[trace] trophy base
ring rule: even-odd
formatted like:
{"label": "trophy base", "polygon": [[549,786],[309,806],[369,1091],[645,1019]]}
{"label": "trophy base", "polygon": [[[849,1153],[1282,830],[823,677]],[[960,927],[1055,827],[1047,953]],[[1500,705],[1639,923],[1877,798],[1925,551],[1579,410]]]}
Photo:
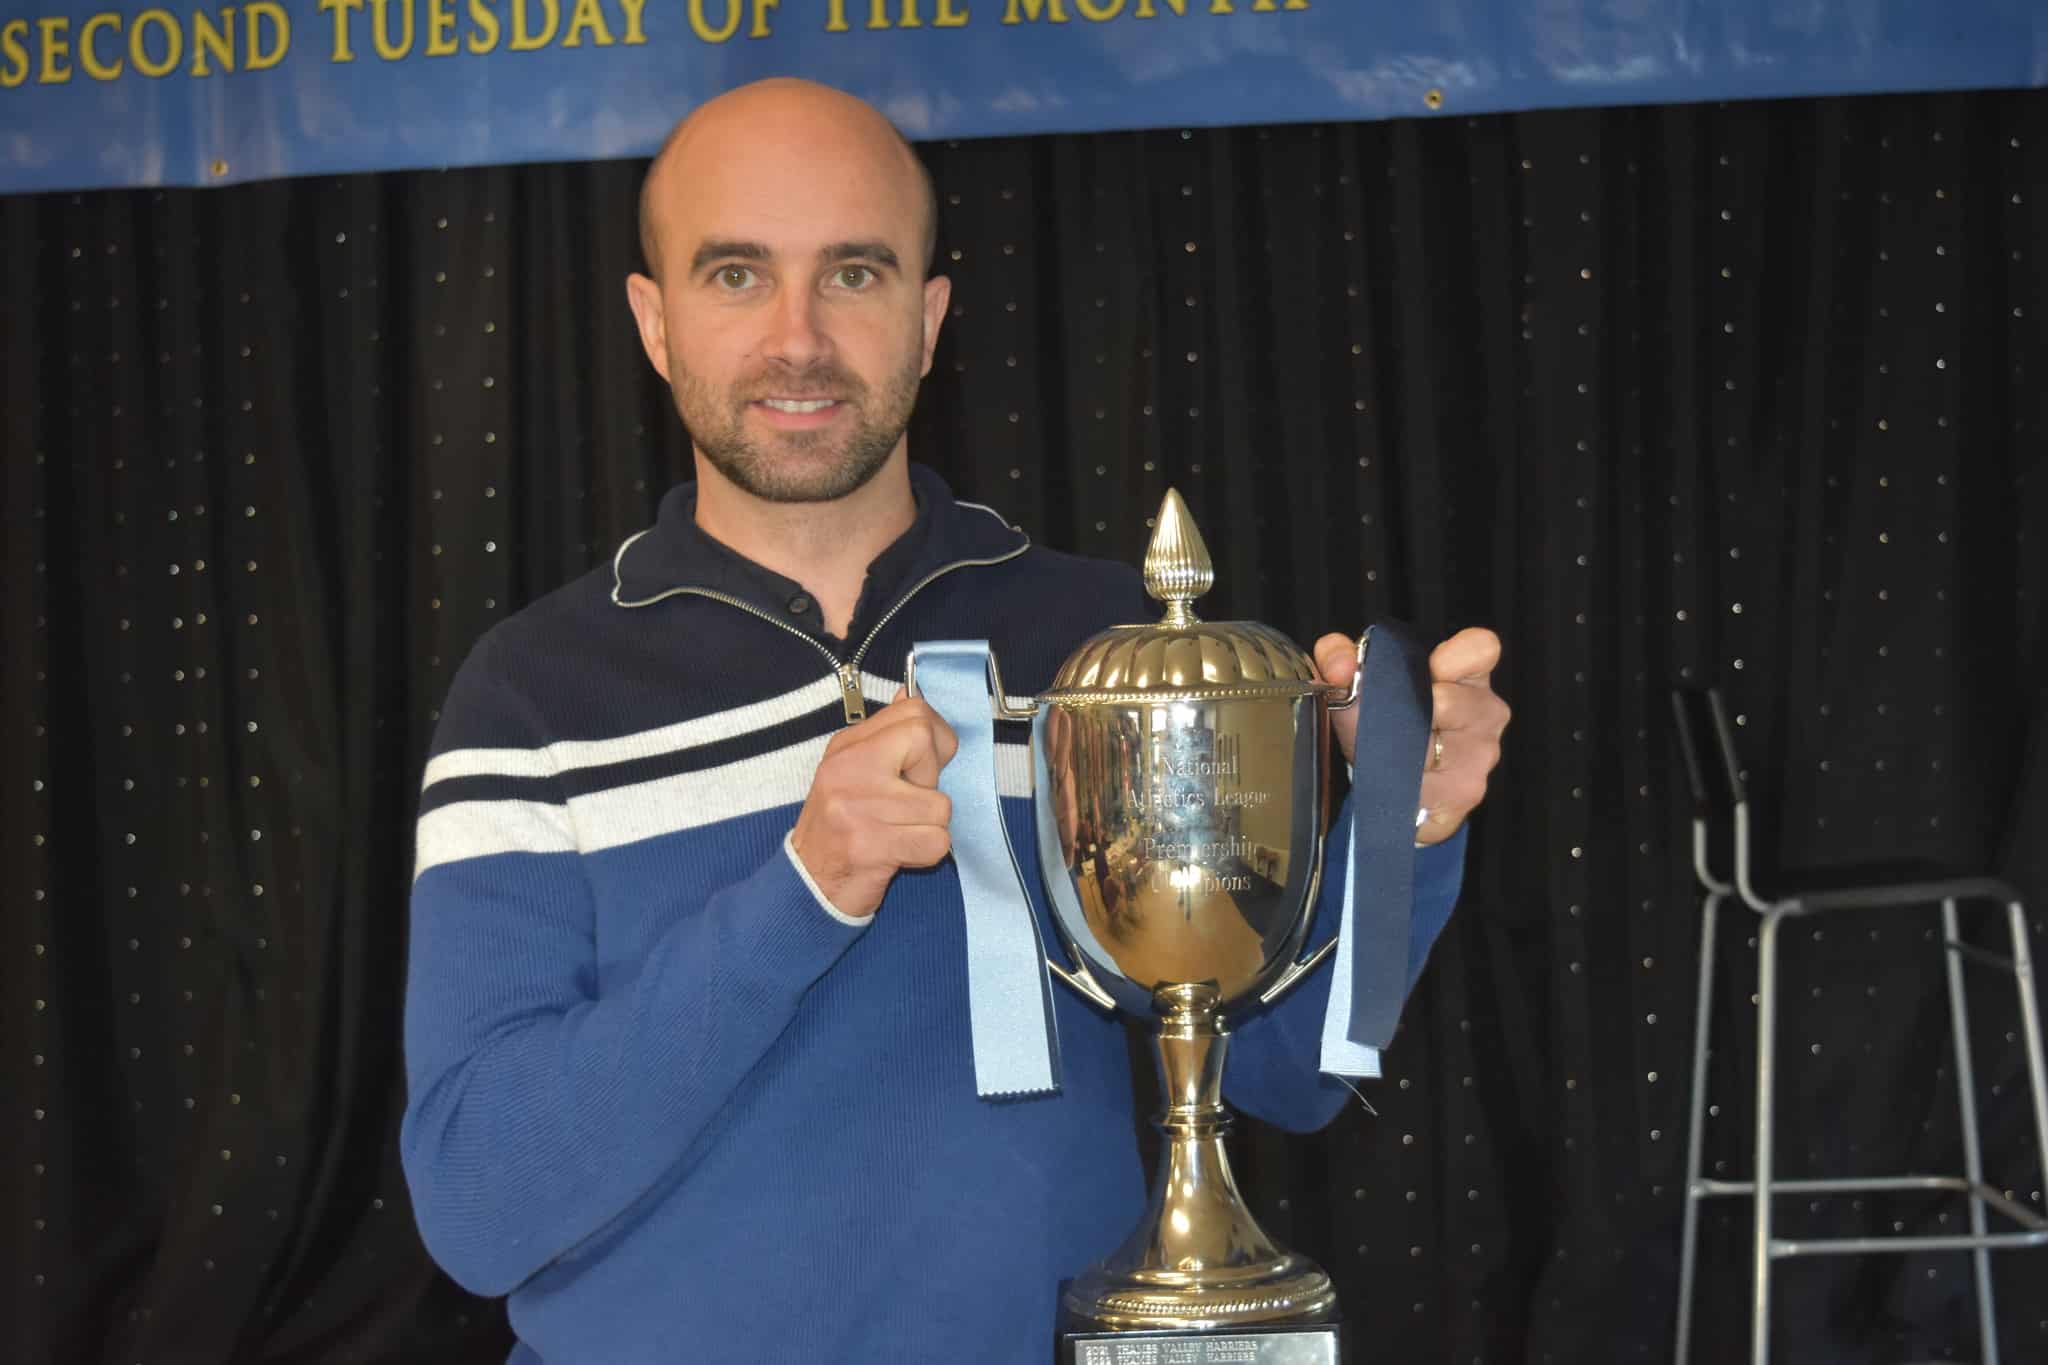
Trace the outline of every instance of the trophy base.
{"label": "trophy base", "polygon": [[1341,1328],[1335,1322],[1205,1330],[1168,1330],[1127,1332],[1100,1332],[1083,1329],[1061,1331],[1057,1340],[1056,1365],[1342,1365]]}
{"label": "trophy base", "polygon": [[1293,1324],[1312,1325],[1333,1319],[1337,1294],[1325,1272],[1304,1257],[1272,1246],[1231,1188],[1229,1203],[1208,1221],[1187,1217],[1179,1220],[1198,1230],[1221,1228],[1235,1246],[1263,1254],[1242,1264],[1196,1272],[1171,1268],[1149,1221],[1121,1252],[1064,1283],[1060,1306],[1066,1320],[1104,1332],[1179,1331],[1214,1331]]}

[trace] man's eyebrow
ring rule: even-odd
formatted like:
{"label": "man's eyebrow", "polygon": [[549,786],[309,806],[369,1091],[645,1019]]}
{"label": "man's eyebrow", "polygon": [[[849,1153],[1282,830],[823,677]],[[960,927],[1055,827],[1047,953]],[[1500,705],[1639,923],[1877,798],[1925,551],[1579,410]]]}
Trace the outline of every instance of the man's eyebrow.
{"label": "man's eyebrow", "polygon": [[714,239],[703,242],[693,255],[690,271],[694,273],[719,260],[732,259],[763,261],[769,258],[770,252],[766,246],[757,242]]}
{"label": "man's eyebrow", "polygon": [[821,249],[819,254],[821,262],[828,264],[848,260],[869,260],[893,269],[900,269],[900,262],[894,250],[884,242],[852,240],[830,244]]}

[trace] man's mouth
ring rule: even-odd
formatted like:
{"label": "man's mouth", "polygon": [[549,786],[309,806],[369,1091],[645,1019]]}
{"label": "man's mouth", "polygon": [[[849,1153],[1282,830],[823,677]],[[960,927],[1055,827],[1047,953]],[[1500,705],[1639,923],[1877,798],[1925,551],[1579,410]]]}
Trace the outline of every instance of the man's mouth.
{"label": "man's mouth", "polygon": [[830,398],[801,399],[779,398],[764,398],[755,401],[778,412],[798,415],[818,413],[836,405],[839,400]]}

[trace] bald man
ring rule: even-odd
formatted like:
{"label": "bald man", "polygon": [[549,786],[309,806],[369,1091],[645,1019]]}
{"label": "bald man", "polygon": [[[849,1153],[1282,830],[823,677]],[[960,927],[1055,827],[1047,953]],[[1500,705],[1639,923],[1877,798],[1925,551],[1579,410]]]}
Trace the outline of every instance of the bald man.
{"label": "bald man", "polygon": [[[649,272],[627,280],[627,298],[649,361],[673,390],[697,473],[606,565],[490,630],[460,669],[437,728],[421,801],[406,1020],[405,1168],[428,1249],[467,1288],[508,1298],[518,1365],[706,1361],[1044,1361],[1051,1355],[1056,1283],[1112,1249],[1137,1221],[1145,1191],[1131,1136],[1131,1087],[1121,1026],[1064,993],[1055,1002],[1064,1073],[1058,1094],[993,1104],[976,1099],[968,1033],[961,898],[940,774],[957,741],[929,706],[899,694],[901,660],[921,639],[990,638],[1014,691],[1040,691],[1072,647],[1104,626],[1155,616],[1131,570],[1048,551],[909,460],[904,429],[947,310],[950,282],[931,274],[934,197],[920,162],[891,126],[862,102],[813,84],[773,80],[711,100],[678,125],[649,170],[641,208]],[[1424,781],[1431,822],[1417,856],[1411,979],[1457,895],[1464,816],[1482,797],[1507,712],[1487,683],[1499,642],[1469,630],[1435,651],[1441,763]],[[1239,1028],[1225,1085],[1237,1106],[1296,1130],[1327,1123],[1347,1093],[1315,1070],[1327,977]],[[1022,863],[1035,866],[1022,744],[1001,735],[1002,810]],[[1348,641],[1318,642],[1327,675],[1349,679]]]}

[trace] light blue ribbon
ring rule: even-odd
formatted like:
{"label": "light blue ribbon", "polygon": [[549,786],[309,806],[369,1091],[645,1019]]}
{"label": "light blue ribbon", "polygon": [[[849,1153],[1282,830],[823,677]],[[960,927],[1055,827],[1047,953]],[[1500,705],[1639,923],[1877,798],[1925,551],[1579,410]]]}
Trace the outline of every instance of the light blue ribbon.
{"label": "light blue ribbon", "polygon": [[1323,1023],[1319,1069],[1326,1074],[1363,1078],[1381,1077],[1380,1049],[1351,1039],[1347,1036],[1353,1009],[1355,977],[1349,946],[1355,941],[1357,932],[1355,858],[1345,857],[1338,949],[1334,952],[1333,975]]}
{"label": "light blue ribbon", "polygon": [[939,787],[952,801],[950,834],[964,902],[971,1036],[977,1091],[982,1099],[1043,1094],[1059,1090],[1058,1046],[1049,975],[1035,919],[1001,812],[996,775],[991,658],[987,641],[942,641],[916,644],[911,653],[917,691],[955,731],[960,748],[940,773]]}

